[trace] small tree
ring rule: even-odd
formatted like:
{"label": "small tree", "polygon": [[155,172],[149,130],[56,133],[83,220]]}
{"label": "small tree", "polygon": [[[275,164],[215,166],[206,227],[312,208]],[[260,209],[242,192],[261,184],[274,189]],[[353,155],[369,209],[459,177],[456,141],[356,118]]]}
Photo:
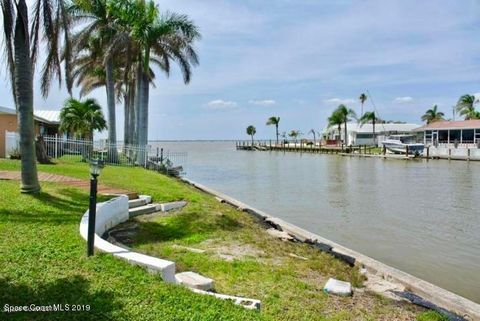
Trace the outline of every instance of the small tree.
{"label": "small tree", "polygon": [[251,136],[252,148],[254,144],[254,136],[256,133],[256,128],[252,125],[251,125],[246,128],[246,133]]}
{"label": "small tree", "polygon": [[273,116],[269,118],[266,124],[267,126],[271,125],[275,125],[276,131],[276,143],[278,146],[279,138],[279,133],[278,129],[280,120],[280,117],[277,117]]}
{"label": "small tree", "polygon": [[105,119],[100,105],[93,99],[87,99],[84,101],[80,101],[70,97],[65,103],[60,113],[60,130],[66,132],[75,134],[77,137],[88,140],[93,140],[93,134],[94,130],[102,131],[107,128]]}

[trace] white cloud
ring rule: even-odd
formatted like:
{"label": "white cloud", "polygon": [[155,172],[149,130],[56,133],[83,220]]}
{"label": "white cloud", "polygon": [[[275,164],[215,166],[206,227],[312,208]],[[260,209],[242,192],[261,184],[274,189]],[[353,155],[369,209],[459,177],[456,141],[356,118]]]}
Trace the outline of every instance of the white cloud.
{"label": "white cloud", "polygon": [[394,103],[399,104],[405,104],[413,102],[414,99],[412,97],[408,96],[403,96],[405,97],[398,97],[393,100]]}
{"label": "white cloud", "polygon": [[207,105],[206,105],[208,109],[216,110],[229,109],[233,108],[237,106],[237,103],[233,101],[227,101],[219,99],[217,100],[213,100],[207,103]]}
{"label": "white cloud", "polygon": [[355,100],[350,98],[343,99],[341,98],[333,98],[325,100],[324,99],[324,103],[330,104],[334,105],[345,104],[345,105],[355,103]]}
{"label": "white cloud", "polygon": [[480,92],[476,93],[473,94],[477,100],[480,100]]}
{"label": "white cloud", "polygon": [[265,100],[250,100],[249,103],[254,105],[267,106],[276,105],[277,102],[275,100],[267,99]]}

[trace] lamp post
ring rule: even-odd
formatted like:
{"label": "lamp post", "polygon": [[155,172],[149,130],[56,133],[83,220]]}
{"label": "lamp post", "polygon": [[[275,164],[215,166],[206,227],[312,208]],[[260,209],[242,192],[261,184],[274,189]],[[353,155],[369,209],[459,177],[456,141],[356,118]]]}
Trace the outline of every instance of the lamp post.
{"label": "lamp post", "polygon": [[96,208],[97,182],[97,178],[100,174],[104,164],[102,160],[95,159],[90,161],[90,172],[91,176],[90,185],[89,213],[88,226],[87,253],[87,256],[92,256],[94,253],[94,242],[95,230]]}

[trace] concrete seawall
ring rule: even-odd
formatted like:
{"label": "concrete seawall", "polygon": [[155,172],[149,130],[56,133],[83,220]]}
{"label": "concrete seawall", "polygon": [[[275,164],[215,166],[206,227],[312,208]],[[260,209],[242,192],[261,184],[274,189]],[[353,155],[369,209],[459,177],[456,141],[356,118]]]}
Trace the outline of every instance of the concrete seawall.
{"label": "concrete seawall", "polygon": [[182,179],[187,183],[206,193],[213,195],[220,201],[228,204],[238,209],[251,214],[288,233],[300,241],[309,243],[338,257],[353,265],[357,265],[366,270],[368,277],[380,277],[387,281],[402,285],[409,292],[447,311],[454,313],[467,320],[480,320],[480,305],[461,296],[423,280],[350,249],[275,217],[226,195],[201,184],[186,179]]}

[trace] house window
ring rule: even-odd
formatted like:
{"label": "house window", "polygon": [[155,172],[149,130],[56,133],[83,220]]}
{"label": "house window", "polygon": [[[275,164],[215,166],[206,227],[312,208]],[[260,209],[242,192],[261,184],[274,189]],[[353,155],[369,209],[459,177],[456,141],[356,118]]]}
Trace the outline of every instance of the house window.
{"label": "house window", "polygon": [[356,138],[359,139],[368,139],[373,138],[373,133],[357,133]]}
{"label": "house window", "polygon": [[451,143],[455,141],[461,142],[460,141],[461,135],[461,131],[459,130],[450,130],[450,141]]}
{"label": "house window", "polygon": [[473,142],[474,140],[474,130],[472,129],[464,129],[462,132],[462,142],[467,143]]}
{"label": "house window", "polygon": [[438,140],[440,143],[444,143],[448,142],[448,130],[439,130],[438,133]]}

